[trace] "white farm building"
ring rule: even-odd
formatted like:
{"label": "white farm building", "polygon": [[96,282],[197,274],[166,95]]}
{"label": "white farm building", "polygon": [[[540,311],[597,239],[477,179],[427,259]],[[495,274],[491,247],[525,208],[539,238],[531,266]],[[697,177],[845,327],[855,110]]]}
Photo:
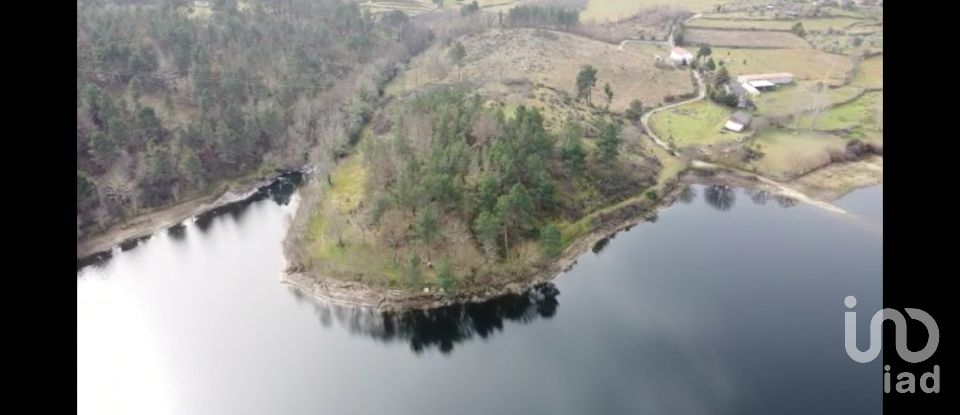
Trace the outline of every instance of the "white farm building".
{"label": "white farm building", "polygon": [[771,73],[765,74],[742,75],[737,77],[737,82],[741,84],[748,83],[755,88],[763,86],[767,86],[787,84],[794,82],[795,76],[790,73]]}
{"label": "white farm building", "polygon": [[671,50],[670,57],[671,60],[676,63],[689,64],[694,58],[692,54],[686,50],[678,47],[675,47]]}

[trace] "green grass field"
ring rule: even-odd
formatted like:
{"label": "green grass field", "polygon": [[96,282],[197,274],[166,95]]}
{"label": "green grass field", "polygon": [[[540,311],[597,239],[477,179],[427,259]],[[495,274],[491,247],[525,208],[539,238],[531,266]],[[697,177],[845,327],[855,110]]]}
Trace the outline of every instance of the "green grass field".
{"label": "green grass field", "polygon": [[589,0],[585,9],[581,12],[580,20],[584,22],[592,20],[598,22],[622,19],[632,16],[639,10],[647,7],[667,4],[695,12],[713,10],[717,4],[728,3],[728,1],[720,0],[674,0],[670,1],[664,0]]}
{"label": "green grass field", "polygon": [[847,29],[846,32],[849,35],[861,35],[875,33],[883,31],[883,27],[882,23],[866,23],[854,26]]}
{"label": "green grass field", "polygon": [[883,88],[883,55],[862,61],[860,67],[860,68],[852,83],[854,85],[866,88]]}
{"label": "green grass field", "polygon": [[394,0],[392,1],[365,1],[360,3],[361,7],[366,11],[375,14],[385,13],[396,10],[402,11],[411,15],[415,15],[432,10],[435,6],[429,1],[407,0]]}
{"label": "green grass field", "polygon": [[805,131],[801,132],[794,132],[782,130],[770,130],[762,133],[754,139],[753,146],[758,148],[765,156],[742,167],[765,175],[780,179],[790,179],[819,167],[829,162],[830,158],[829,154],[831,150],[842,150],[847,141],[832,134]]}
{"label": "green grass field", "polygon": [[834,131],[844,129],[876,129],[879,114],[882,114],[883,92],[869,92],[852,102],[835,107],[828,110],[816,117],[809,115],[799,117],[790,124],[791,128],[802,129]]}
{"label": "green grass field", "polygon": [[[760,9],[759,11],[743,11],[712,13],[704,13],[704,18],[719,19],[738,19],[742,20],[746,19],[759,20],[774,20],[782,18],[775,13]],[[874,17],[861,12],[857,10],[847,10],[836,7],[824,7],[820,9],[824,16],[828,16],[832,18],[844,17],[858,19],[866,19]]]}
{"label": "green grass field", "polygon": [[820,102],[811,90],[814,85],[814,81],[805,81],[793,85],[783,86],[778,90],[763,93],[753,99],[759,113],[775,117],[781,117],[805,111],[823,105],[828,106],[854,99],[864,91],[861,87],[847,86],[825,90],[821,98],[824,102]]}
{"label": "green grass field", "polygon": [[852,62],[848,57],[810,49],[750,49],[728,48],[713,48],[711,57],[715,60],[722,60],[732,77],[747,74],[788,72],[794,74],[799,81],[810,80],[820,81],[826,78],[832,83],[841,83],[845,73],[852,67]]}
{"label": "green grass field", "polygon": [[701,100],[696,102],[669,109],[652,115],[650,121],[650,126],[661,140],[674,143],[679,148],[691,145],[711,144],[733,140],[739,135],[723,130],[723,126],[733,111],[707,100]]}
{"label": "green grass field", "polygon": [[848,18],[828,18],[812,19],[790,20],[749,20],[727,19],[702,18],[691,21],[686,27],[695,28],[749,29],[764,30],[790,30],[799,20],[806,31],[826,31],[831,28],[837,30],[846,28],[858,23],[864,22],[863,20]]}
{"label": "green grass field", "polygon": [[686,44],[693,45],[704,44],[719,47],[764,48],[773,48],[796,49],[810,48],[810,44],[800,37],[790,32],[782,31],[735,30],[689,28],[684,31]]}
{"label": "green grass field", "polygon": [[[354,155],[342,161],[331,173],[332,186],[325,187],[319,206],[310,221],[308,233],[310,244],[309,250],[313,261],[322,270],[342,276],[356,272],[365,276],[364,281],[376,285],[389,285],[391,279],[397,279],[398,270],[391,257],[383,255],[381,251],[371,244],[366,243],[361,230],[355,225],[357,221],[353,212],[359,205],[363,198],[366,173],[360,156]],[[343,246],[338,245],[338,237],[342,237]]]}

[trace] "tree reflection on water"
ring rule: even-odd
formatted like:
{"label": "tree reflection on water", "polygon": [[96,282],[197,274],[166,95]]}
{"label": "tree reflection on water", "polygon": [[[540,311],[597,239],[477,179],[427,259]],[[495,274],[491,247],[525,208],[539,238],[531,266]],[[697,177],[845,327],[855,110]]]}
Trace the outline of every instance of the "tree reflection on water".
{"label": "tree reflection on water", "polygon": [[[704,197],[708,205],[718,210],[725,211],[729,210],[734,206],[736,199],[736,188],[730,186],[719,184],[705,186],[704,193]],[[747,188],[742,190],[745,195],[756,205],[766,205],[768,201],[772,199],[782,208],[789,208],[795,206],[800,202],[797,199],[782,195],[778,195],[765,190],[751,189]]]}
{"label": "tree reflection on water", "polygon": [[311,304],[322,324],[328,327],[335,321],[353,333],[368,336],[383,342],[407,342],[414,353],[419,354],[433,347],[445,354],[451,353],[455,345],[478,337],[485,339],[504,329],[504,320],[525,324],[540,319],[550,319],[555,315],[559,304],[557,298],[559,291],[553,283],[542,283],[522,294],[505,295],[485,302],[460,304],[429,310],[419,310],[400,312],[383,312],[371,309],[339,306],[314,300],[293,287],[290,291],[299,301]]}
{"label": "tree reflection on water", "polygon": [[726,211],[731,209],[735,203],[736,194],[733,187],[719,184],[715,184],[707,186],[704,192],[704,197],[708,205],[722,211]]}

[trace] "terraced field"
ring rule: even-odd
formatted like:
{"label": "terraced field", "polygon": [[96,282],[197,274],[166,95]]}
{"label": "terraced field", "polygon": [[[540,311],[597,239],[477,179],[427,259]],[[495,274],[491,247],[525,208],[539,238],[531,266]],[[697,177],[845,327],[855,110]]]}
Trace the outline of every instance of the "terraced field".
{"label": "terraced field", "polygon": [[726,0],[674,0],[670,1],[662,0],[589,0],[585,8],[581,13],[581,21],[587,22],[592,21],[600,22],[605,21],[613,21],[630,17],[643,8],[667,4],[672,6],[689,10],[693,12],[698,12],[712,10],[719,4],[731,3]]}
{"label": "terraced field", "polygon": [[864,21],[859,19],[843,18],[806,19],[796,20],[762,20],[728,19],[701,18],[689,22],[686,26],[692,28],[723,29],[741,29],[758,30],[789,31],[797,22],[801,22],[806,32],[819,31],[827,31],[831,29],[837,30],[847,28]]}
{"label": "terraced field", "polygon": [[733,30],[703,29],[691,29],[685,30],[685,39],[686,43],[697,45],[702,44],[713,46],[720,46],[750,48],[810,48],[809,44],[803,39],[789,32],[775,31]]}
{"label": "terraced field", "polygon": [[371,13],[376,14],[386,13],[395,10],[399,10],[411,15],[416,15],[436,9],[436,5],[429,0],[393,0],[391,1],[364,1],[358,2],[363,9]]}
{"label": "terraced field", "polygon": [[858,72],[854,78],[852,85],[859,86],[866,88],[883,88],[883,56],[881,55],[863,61]]}

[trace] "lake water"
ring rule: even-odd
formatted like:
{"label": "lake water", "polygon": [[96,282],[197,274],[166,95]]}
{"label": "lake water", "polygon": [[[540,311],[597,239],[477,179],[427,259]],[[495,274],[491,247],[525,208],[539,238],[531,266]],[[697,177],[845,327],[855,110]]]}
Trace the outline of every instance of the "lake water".
{"label": "lake water", "polygon": [[836,202],[852,214],[843,216],[807,205],[728,188],[694,186],[694,196],[663,211],[655,222],[637,225],[582,256],[575,268],[531,293],[478,304],[410,314],[391,315],[327,306],[303,297],[279,281],[284,266],[280,243],[298,199],[290,183],[141,242],[138,246],[77,271],[78,414],[492,414],[798,414],[821,413],[872,414],[881,413],[881,363],[856,364],[845,353],[843,343],[843,297],[854,294],[859,300],[861,349],[865,348],[867,318],[882,306],[882,186],[859,190]]}

